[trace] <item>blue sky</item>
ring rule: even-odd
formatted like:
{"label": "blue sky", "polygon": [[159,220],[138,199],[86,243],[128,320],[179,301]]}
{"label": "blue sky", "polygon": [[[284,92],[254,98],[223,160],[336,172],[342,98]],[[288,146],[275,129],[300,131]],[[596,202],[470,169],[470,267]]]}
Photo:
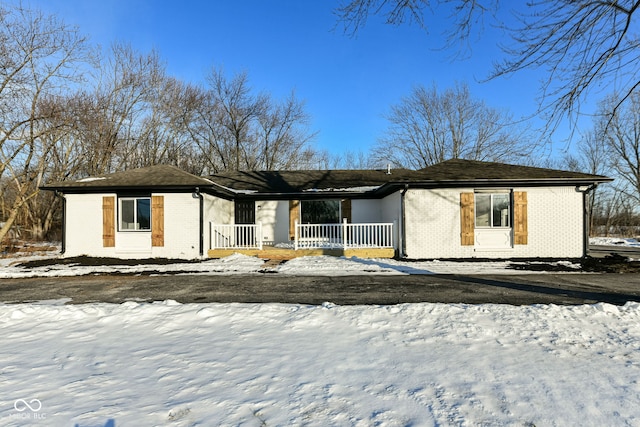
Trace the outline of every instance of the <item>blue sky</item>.
{"label": "blue sky", "polygon": [[438,49],[443,45],[442,28],[433,28],[429,34],[415,26],[388,27],[375,17],[354,37],[348,37],[339,26],[333,9],[339,5],[339,0],[235,0],[231,1],[103,0],[24,0],[23,4],[58,16],[68,24],[76,25],[94,43],[107,47],[115,41],[128,42],[141,53],[156,49],[166,64],[169,74],[186,81],[201,83],[212,66],[223,67],[229,77],[235,72],[246,71],[254,88],[282,99],[294,89],[298,99],[303,99],[312,118],[312,128],[319,132],[314,146],[337,155],[347,150],[368,152],[387,126],[384,114],[416,85],[436,85],[443,90],[459,82],[467,82],[474,97],[485,101],[489,106],[509,111],[515,119],[535,113],[538,79],[533,71],[484,83],[479,82],[490,73],[492,63],[503,56],[497,44],[507,36],[487,27],[481,39],[473,40],[471,55],[468,59],[451,61],[452,52]]}

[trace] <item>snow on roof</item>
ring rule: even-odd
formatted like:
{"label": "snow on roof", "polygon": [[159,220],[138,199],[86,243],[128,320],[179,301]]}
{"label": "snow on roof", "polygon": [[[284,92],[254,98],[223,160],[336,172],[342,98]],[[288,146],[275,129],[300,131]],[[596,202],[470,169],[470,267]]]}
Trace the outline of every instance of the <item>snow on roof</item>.
{"label": "snow on roof", "polygon": [[105,177],[89,177],[78,180],[77,182],[79,182],[83,183],[97,181],[104,180],[108,179]]}
{"label": "snow on roof", "polygon": [[305,192],[355,192],[362,193],[371,191],[375,191],[377,189],[381,186],[358,186],[356,187],[332,188],[315,188],[302,190]]}

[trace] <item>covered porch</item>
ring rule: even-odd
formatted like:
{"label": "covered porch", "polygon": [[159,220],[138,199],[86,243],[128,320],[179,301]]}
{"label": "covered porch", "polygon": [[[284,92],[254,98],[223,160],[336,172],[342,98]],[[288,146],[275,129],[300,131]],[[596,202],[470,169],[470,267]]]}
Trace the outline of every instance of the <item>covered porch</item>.
{"label": "covered porch", "polygon": [[311,224],[300,224],[295,220],[293,239],[287,242],[269,242],[263,239],[262,224],[209,224],[210,237],[208,253],[209,258],[218,258],[237,253],[271,259],[290,259],[303,256],[318,256],[323,255],[368,258],[394,258],[396,251],[394,234],[396,228],[393,223],[355,223]]}

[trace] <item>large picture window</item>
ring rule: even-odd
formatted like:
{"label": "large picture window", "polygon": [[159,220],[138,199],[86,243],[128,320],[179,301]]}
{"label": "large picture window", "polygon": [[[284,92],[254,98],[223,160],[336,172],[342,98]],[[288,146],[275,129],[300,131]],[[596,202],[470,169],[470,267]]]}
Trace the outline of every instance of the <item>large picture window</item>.
{"label": "large picture window", "polygon": [[304,224],[321,224],[340,223],[340,200],[303,200],[301,203],[301,222]]}
{"label": "large picture window", "polygon": [[475,193],[475,223],[476,227],[511,227],[511,197],[510,193]]}
{"label": "large picture window", "polygon": [[130,198],[119,198],[119,229],[123,231],[151,230],[151,199],[148,197],[132,197]]}

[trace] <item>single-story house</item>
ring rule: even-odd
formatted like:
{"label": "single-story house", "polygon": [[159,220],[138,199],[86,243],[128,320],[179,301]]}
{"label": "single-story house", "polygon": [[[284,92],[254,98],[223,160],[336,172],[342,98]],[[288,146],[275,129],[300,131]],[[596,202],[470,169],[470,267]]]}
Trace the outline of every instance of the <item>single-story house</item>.
{"label": "single-story house", "polygon": [[443,162],[423,169],[272,171],[226,172],[200,178],[172,166],[160,165],[82,179],[48,184],[42,189],[55,191],[64,200],[63,251],[66,256],[86,255],[100,257],[143,258],[156,257],[190,259],[224,256],[236,252],[273,257],[329,253],[373,257],[398,257],[414,259],[441,258],[577,258],[585,255],[588,241],[586,210],[588,195],[598,184],[612,180],[603,176],[560,170],[456,159]]}

